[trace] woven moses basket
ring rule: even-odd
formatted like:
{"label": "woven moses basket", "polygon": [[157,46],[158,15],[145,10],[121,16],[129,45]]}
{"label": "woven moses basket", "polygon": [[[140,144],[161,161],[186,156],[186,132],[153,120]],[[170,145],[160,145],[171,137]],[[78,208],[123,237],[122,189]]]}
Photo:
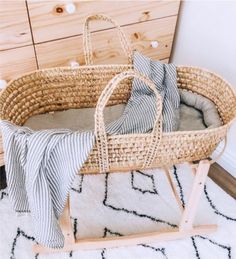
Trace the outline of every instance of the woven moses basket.
{"label": "woven moses basket", "polygon": [[[6,89],[2,91],[0,98],[0,116],[2,120],[7,120],[19,125],[23,125],[29,117],[38,114],[73,108],[81,108],[96,107],[95,116],[95,124],[96,144],[81,172],[86,173],[125,171],[136,169],[160,167],[164,165],[171,165],[186,161],[192,161],[201,160],[209,157],[215,149],[219,142],[225,138],[228,129],[236,114],[236,94],[227,82],[213,73],[198,68],[181,66],[177,68],[178,80],[178,87],[203,95],[214,102],[222,119],[222,126],[217,128],[194,131],[189,131],[162,133],[161,113],[162,107],[161,98],[152,82],[133,71],[132,62],[132,50],[121,28],[110,18],[100,15],[94,15],[87,18],[84,28],[84,47],[86,66],[74,68],[69,67],[45,69],[32,72],[10,82]],[[141,134],[115,135],[108,136],[105,132],[103,113],[104,106],[124,103],[128,101],[131,89],[132,77],[137,77],[146,82],[153,90],[157,97],[158,112],[152,133]],[[129,65],[93,65],[91,42],[89,28],[89,21],[99,19],[112,22],[117,29],[122,46],[129,60]]]}

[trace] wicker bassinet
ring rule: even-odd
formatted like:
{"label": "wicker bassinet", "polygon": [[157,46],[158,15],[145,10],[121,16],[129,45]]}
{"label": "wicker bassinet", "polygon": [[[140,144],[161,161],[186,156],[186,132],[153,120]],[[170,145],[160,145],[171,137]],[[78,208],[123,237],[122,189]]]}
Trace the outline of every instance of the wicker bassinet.
{"label": "wicker bassinet", "polygon": [[[221,117],[223,125],[219,128],[194,131],[187,131],[162,133],[161,126],[161,99],[152,82],[133,71],[132,64],[124,65],[93,65],[90,35],[89,30],[89,21],[95,19],[101,19],[111,22],[117,27],[122,46],[130,62],[132,58],[132,52],[128,42],[120,27],[109,18],[101,15],[87,17],[84,28],[84,45],[86,66],[74,68],[69,67],[45,69],[29,73],[9,82],[6,89],[2,91],[0,98],[0,116],[2,120],[7,120],[19,125],[23,125],[29,117],[38,114],[73,108],[96,107],[95,118],[95,132],[97,141],[81,173],[90,173],[124,171],[135,169],[161,167],[165,165],[171,165],[187,161],[201,160],[209,157],[215,149],[220,141],[224,139],[228,129],[236,114],[236,94],[228,83],[215,74],[199,68],[182,66],[177,68],[178,80],[178,87],[203,95],[214,102]],[[158,109],[157,119],[152,133],[142,134],[116,135],[107,136],[104,129],[104,122],[102,112],[105,105],[113,105],[127,102],[130,94],[132,77],[138,77],[145,81],[156,93]]]}

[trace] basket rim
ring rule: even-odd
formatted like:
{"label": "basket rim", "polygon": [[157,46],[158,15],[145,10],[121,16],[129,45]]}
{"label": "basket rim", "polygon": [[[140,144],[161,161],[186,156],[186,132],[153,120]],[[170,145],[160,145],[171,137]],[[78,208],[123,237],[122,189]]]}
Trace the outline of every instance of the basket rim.
{"label": "basket rim", "polygon": [[[46,72],[55,71],[72,70],[76,71],[77,70],[85,70],[91,68],[91,69],[102,68],[102,67],[107,68],[114,68],[122,67],[133,68],[133,64],[97,64],[93,65],[84,65],[76,67],[66,66],[55,67],[38,69],[29,72],[23,73],[20,75],[12,79],[8,82],[6,86],[1,92],[1,93],[11,84],[15,81],[20,79],[21,78],[26,76],[36,74],[34,73]],[[217,77],[224,82],[233,90],[233,91],[236,98],[236,90],[228,80],[227,80],[221,75],[206,68],[197,66],[185,65],[176,65],[176,68],[190,68],[203,71]]]}
{"label": "basket rim", "polygon": [[[38,73],[50,72],[57,71],[73,71],[90,69],[103,68],[109,69],[123,67],[132,68],[133,70],[133,65],[131,64],[94,64],[90,65],[84,65],[76,67],[66,66],[47,68],[39,69],[25,73],[24,73],[8,82],[5,88],[0,91],[0,97],[6,92],[8,87],[13,83],[18,80],[26,76],[32,75]],[[176,65],[176,69],[181,68],[193,69],[208,73],[209,74],[213,76],[215,76],[227,85],[235,97],[236,99],[236,89],[233,88],[231,83],[230,83],[220,75],[208,69],[196,66],[182,65]],[[184,131],[162,132],[163,135],[168,134],[174,135],[177,134],[181,134],[185,135],[193,132],[197,134],[202,133],[207,131],[212,132],[231,126],[234,121],[236,121],[236,116],[227,123],[221,126],[216,128],[210,129],[207,128],[202,130],[186,131]],[[142,135],[147,136],[148,133],[139,133],[141,134],[137,134],[137,135],[141,137]],[[136,134],[124,134],[133,136],[136,135]],[[114,135],[117,136],[125,136],[123,135]]]}
{"label": "basket rim", "polygon": [[206,68],[199,67],[199,66],[183,65],[176,65],[177,68],[190,68],[194,69],[201,70],[204,72],[206,72],[212,75],[217,77],[224,82],[230,87],[233,92],[236,98],[236,90],[229,81],[224,78],[223,77],[223,76]]}
{"label": "basket rim", "polygon": [[105,68],[117,68],[122,67],[133,68],[133,65],[131,64],[99,64],[95,65],[82,65],[77,67],[65,66],[55,67],[38,69],[28,72],[22,74],[8,81],[6,87],[0,91],[0,93],[1,93],[6,90],[6,88],[12,84],[13,82],[18,80],[26,76],[27,76],[42,72],[58,71],[69,70],[85,70],[89,68],[93,69],[96,68],[104,67]]}

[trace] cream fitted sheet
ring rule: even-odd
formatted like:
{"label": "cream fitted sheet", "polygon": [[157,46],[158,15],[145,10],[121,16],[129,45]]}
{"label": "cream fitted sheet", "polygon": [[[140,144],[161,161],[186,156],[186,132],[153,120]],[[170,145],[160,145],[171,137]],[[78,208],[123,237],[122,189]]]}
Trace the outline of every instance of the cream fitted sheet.
{"label": "cream fitted sheet", "polygon": [[[95,108],[85,108],[83,109],[71,109],[64,111],[57,111],[53,113],[42,114],[34,116],[28,119],[24,125],[34,130],[50,129],[55,128],[68,128],[72,130],[78,130],[82,131],[87,130],[94,130],[94,116]],[[202,112],[192,107],[188,106],[184,104],[180,104],[180,120],[179,131],[188,130],[199,130],[207,128],[204,121]],[[120,104],[113,106],[105,107],[104,113],[105,121],[106,125],[111,122],[119,118],[123,113],[126,104]]]}

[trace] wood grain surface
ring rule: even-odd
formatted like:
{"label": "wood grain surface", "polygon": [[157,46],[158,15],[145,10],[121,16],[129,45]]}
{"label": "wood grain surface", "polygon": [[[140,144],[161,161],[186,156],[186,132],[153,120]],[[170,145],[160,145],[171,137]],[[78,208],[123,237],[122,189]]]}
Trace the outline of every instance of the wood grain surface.
{"label": "wood grain surface", "polygon": [[[173,16],[167,18],[159,19],[138,24],[129,25],[124,27],[125,32],[131,41],[133,48],[138,50],[149,57],[156,59],[168,59],[170,55],[174,33],[177,16]],[[36,44],[36,51],[38,59],[39,68],[43,68],[57,66],[69,66],[71,61],[77,61],[80,65],[84,65],[84,60],[82,44],[82,35],[40,44]],[[92,33],[92,39],[94,63],[98,64],[113,63],[127,63],[127,58],[125,57],[116,34],[116,29],[108,29],[110,30],[101,31]],[[151,41],[157,41],[159,44],[157,48],[153,48],[151,45]]]}
{"label": "wood grain surface", "polygon": [[[176,15],[178,14],[180,0],[170,1],[77,1],[73,1],[76,7],[75,13],[70,14],[66,12],[65,6],[68,1],[56,1],[34,0],[27,0],[28,4],[30,17],[35,43],[43,42],[66,37],[82,34],[85,17],[92,14],[101,13],[108,15],[114,18],[120,26],[152,20],[159,18]],[[105,23],[94,23],[92,27],[93,32],[113,27],[112,25],[104,22]]]}
{"label": "wood grain surface", "polygon": [[218,164],[216,163],[212,165],[209,172],[209,177],[217,184],[226,192],[230,195],[235,199],[236,199],[236,178],[234,177],[230,174],[222,167]]}
{"label": "wood grain surface", "polygon": [[2,51],[0,53],[0,78],[5,80],[7,81],[15,78],[27,72],[29,72],[37,69],[37,68],[35,56],[33,45],[29,46],[13,49]]}
{"label": "wood grain surface", "polygon": [[32,44],[32,40],[29,23],[27,11],[26,4],[24,0],[0,0],[0,50],[4,50],[19,47],[28,45]]}

